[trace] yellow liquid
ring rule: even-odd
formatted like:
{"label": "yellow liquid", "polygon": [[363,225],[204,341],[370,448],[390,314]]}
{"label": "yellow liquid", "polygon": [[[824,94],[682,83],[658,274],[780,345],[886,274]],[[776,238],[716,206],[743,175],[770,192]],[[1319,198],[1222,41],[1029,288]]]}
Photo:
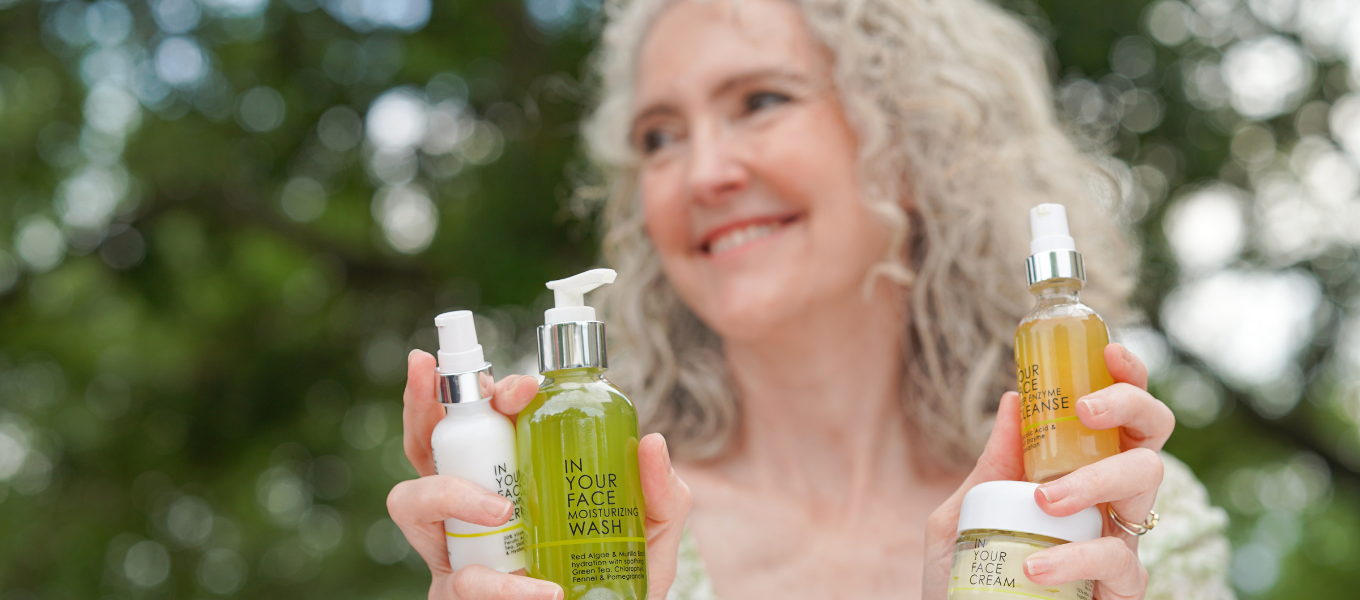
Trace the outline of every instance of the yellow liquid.
{"label": "yellow liquid", "polygon": [[1079,422],[1075,408],[1080,397],[1113,384],[1103,357],[1103,351],[1109,341],[1106,325],[1095,313],[1080,316],[1062,316],[1038,319],[1022,323],[1017,330],[1015,344],[1018,383],[1021,396],[1022,446],[1026,481],[1038,483],[1049,481],[1119,452],[1119,429],[1093,430]]}

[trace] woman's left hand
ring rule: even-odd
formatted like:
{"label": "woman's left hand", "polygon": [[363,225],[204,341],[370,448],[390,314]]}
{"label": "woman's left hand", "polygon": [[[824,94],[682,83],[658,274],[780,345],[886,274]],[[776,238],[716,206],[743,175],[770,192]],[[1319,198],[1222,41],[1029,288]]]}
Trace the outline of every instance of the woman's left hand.
{"label": "woman's left hand", "polygon": [[[1168,407],[1147,392],[1147,369],[1140,360],[1119,344],[1108,344],[1103,355],[1115,384],[1079,399],[1076,411],[1081,422],[1094,430],[1121,427],[1121,452],[1038,487],[1035,500],[1043,511],[1054,516],[1069,516],[1091,506],[1107,503],[1125,520],[1141,524],[1150,514],[1164,470],[1158,453],[1174,429],[1174,416]],[[1024,572],[1035,584],[1054,585],[1077,580],[1096,580],[1096,598],[1103,600],[1142,599],[1147,586],[1147,573],[1137,555],[1138,537],[1124,531],[1102,512],[1104,537],[1086,542],[1063,544],[1033,554],[1025,561]],[[1002,397],[993,430],[978,464],[959,489],[928,518],[923,599],[941,600],[946,597],[961,504],[965,494],[978,483],[999,480],[1024,480],[1018,393],[1008,392]]]}

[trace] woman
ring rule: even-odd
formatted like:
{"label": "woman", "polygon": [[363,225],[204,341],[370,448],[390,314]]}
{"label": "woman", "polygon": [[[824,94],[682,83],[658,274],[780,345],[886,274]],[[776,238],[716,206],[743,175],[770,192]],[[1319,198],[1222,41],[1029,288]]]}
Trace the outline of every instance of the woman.
{"label": "woman", "polygon": [[[1118,312],[1130,264],[1112,224],[1091,198],[1096,172],[1055,125],[1038,42],[1020,23],[980,0],[711,0],[640,0],[611,7],[599,63],[604,94],[585,134],[609,181],[606,256],[621,272],[607,308],[621,366],[610,373],[635,397],[651,430],[638,449],[647,506],[650,596],[751,598],[904,597],[943,598],[960,502],[970,487],[988,480],[1021,479],[1018,403],[1008,352],[1014,327],[1031,302],[1018,273],[1027,242],[1026,210],[1041,201],[1064,201],[1092,272],[1087,299],[1106,313]],[[462,481],[434,475],[428,439],[443,411],[434,400],[434,358],[418,350],[411,355],[405,404],[406,451],[422,478],[398,485],[389,497],[389,511],[434,572],[430,598],[561,598],[554,584],[473,567],[450,573],[441,520],[452,517],[491,526],[505,522],[506,500]],[[1123,427],[1122,453],[1041,487],[1040,506],[1056,516],[1108,501],[1120,516],[1137,524],[1149,515],[1164,477],[1159,451],[1175,425],[1170,410],[1146,392],[1146,371],[1138,359],[1112,343],[1105,357],[1117,384],[1078,401],[1078,416],[1091,428]],[[1163,521],[1154,580],[1156,590],[1171,583],[1182,597],[1224,597],[1222,520],[1178,462],[1166,462],[1179,503],[1158,505]],[[1108,522],[1102,539],[1052,548],[1027,559],[1026,574],[1041,585],[1093,578],[1099,599],[1141,598],[1150,590],[1137,539]],[[497,384],[494,406],[512,416],[532,400],[535,379],[511,375]],[[988,438],[987,399],[1001,396]],[[1202,572],[1186,576],[1177,565],[1196,565]]]}

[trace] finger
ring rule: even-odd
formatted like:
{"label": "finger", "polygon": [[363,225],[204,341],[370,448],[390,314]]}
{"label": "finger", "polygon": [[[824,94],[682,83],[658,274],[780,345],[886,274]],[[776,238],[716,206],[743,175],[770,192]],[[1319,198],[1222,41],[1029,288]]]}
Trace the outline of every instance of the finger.
{"label": "finger", "polygon": [[1024,475],[1024,469],[1021,439],[1019,404],[1019,393],[1013,391],[1004,393],[1001,399],[993,428],[983,452],[965,483],[956,493],[960,498],[972,487],[983,482],[999,480],[1022,480]]}
{"label": "finger", "polygon": [[1163,465],[1158,454],[1150,450],[1140,448],[1118,454],[1080,468],[1058,479],[1041,485],[1036,489],[1035,498],[1041,509],[1052,516],[1061,517],[1069,516],[1089,507],[1108,502],[1120,502],[1147,497],[1145,512],[1150,506],[1163,477]]}
{"label": "finger", "polygon": [[408,377],[403,399],[403,443],[406,455],[418,474],[422,476],[432,475],[436,473],[431,446],[431,439],[434,429],[446,413],[436,398],[435,390],[436,378],[434,356],[420,350],[413,350],[408,357]]}
{"label": "finger", "polygon": [[[460,600],[555,600],[565,597],[563,591],[557,584],[541,580],[499,572],[481,565],[472,565],[459,570],[450,577],[435,581],[430,594],[430,598],[456,598]],[[434,589],[442,584],[448,589]]]}
{"label": "finger", "polygon": [[1032,581],[1041,585],[1054,585],[1081,580],[1094,580],[1098,583],[1096,596],[1104,600],[1142,599],[1147,585],[1147,572],[1134,551],[1117,538],[1103,537],[1096,540],[1058,545],[1036,553],[1028,557],[1024,565],[1025,575]]}
{"label": "finger", "polygon": [[504,414],[514,417],[530,403],[536,395],[538,390],[538,382],[536,377],[524,375],[512,375],[504,378],[496,384],[492,402],[495,409]]}
{"label": "finger", "polygon": [[[940,527],[955,528],[963,496],[973,487],[980,483],[998,480],[1022,480],[1024,475],[1023,455],[1021,451],[1021,441],[1019,403],[1019,393],[1013,391],[1003,394],[989,439],[973,470],[965,481],[945,503],[936,512],[946,511],[939,515]],[[932,522],[938,517],[933,513]]]}
{"label": "finger", "polygon": [[495,526],[508,522],[513,506],[510,501],[465,480],[454,477],[436,475],[401,482],[392,489],[387,500],[389,514],[408,540],[435,573],[448,573],[451,569],[448,559],[444,520],[451,518],[486,526]]}
{"label": "finger", "polygon": [[1019,393],[1008,392],[1002,396],[991,434],[983,452],[969,476],[953,495],[938,507],[928,518],[926,532],[927,556],[931,558],[926,561],[923,572],[925,597],[943,597],[948,580],[962,499],[966,493],[979,483],[998,480],[1023,480],[1024,472],[1020,426]]}
{"label": "finger", "polygon": [[440,523],[450,518],[488,527],[504,524],[511,516],[513,504],[510,500],[470,482],[456,477],[436,475],[399,483],[388,495],[388,508],[393,520],[399,524],[406,523],[419,524]]}
{"label": "finger", "polygon": [[1146,390],[1148,383],[1148,372],[1146,366],[1138,357],[1121,344],[1111,343],[1104,348],[1104,356],[1107,369],[1115,382],[1127,383]]}
{"label": "finger", "polygon": [[1089,428],[1098,430],[1121,427],[1121,448],[1125,449],[1141,447],[1159,451],[1174,430],[1175,424],[1174,414],[1164,403],[1152,396],[1148,392],[1129,383],[1117,383],[1087,395],[1078,400],[1076,408],[1080,421]]}
{"label": "finger", "polygon": [[657,432],[644,437],[639,443],[639,470],[645,505],[647,535],[648,573],[649,588],[655,593],[649,595],[664,597],[676,577],[679,543],[691,504],[691,496],[689,488],[678,476],[673,469],[664,437]]}

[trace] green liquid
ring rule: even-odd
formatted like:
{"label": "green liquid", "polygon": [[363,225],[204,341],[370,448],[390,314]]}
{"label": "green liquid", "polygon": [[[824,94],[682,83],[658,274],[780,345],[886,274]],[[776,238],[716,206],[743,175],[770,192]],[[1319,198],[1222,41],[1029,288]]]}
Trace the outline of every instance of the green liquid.
{"label": "green liquid", "polygon": [[550,371],[532,403],[518,416],[517,435],[525,518],[527,575],[557,583],[564,588],[566,599],[615,600],[644,600],[647,596],[645,510],[638,469],[638,420],[632,403],[602,376],[603,368]]}

